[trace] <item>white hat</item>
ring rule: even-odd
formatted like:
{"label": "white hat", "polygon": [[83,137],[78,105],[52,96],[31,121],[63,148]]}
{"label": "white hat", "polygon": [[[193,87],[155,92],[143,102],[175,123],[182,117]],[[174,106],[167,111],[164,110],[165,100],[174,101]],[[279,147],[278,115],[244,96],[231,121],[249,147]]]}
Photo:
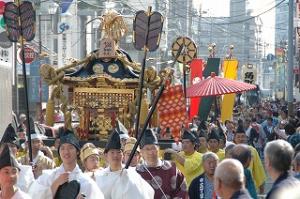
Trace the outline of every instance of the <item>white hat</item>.
{"label": "white hat", "polygon": [[[31,136],[31,140],[38,139],[40,140],[45,139],[48,137],[39,133],[32,133]],[[28,141],[28,137],[26,134],[26,141]]]}

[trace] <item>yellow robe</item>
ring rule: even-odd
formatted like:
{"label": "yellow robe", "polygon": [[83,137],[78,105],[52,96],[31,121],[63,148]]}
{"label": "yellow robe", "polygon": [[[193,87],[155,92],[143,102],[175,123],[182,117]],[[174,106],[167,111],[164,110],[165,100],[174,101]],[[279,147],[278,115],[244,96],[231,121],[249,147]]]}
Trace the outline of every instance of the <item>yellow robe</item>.
{"label": "yellow robe", "polygon": [[[218,156],[219,160],[220,163],[224,158],[225,160],[225,150],[221,149],[219,149],[218,152],[214,153]],[[213,151],[208,151],[211,152]]]}
{"label": "yellow robe", "polygon": [[264,183],[266,180],[266,176],[265,171],[258,153],[256,149],[254,147],[250,146],[249,146],[251,150],[252,155],[252,159],[248,168],[251,171],[254,182],[257,190],[259,190],[259,187],[264,184]]}
{"label": "yellow robe", "polygon": [[178,153],[185,158],[185,162],[184,165],[182,165],[178,162],[175,160],[176,165],[178,169],[182,172],[186,179],[187,184],[188,188],[190,184],[194,178],[198,176],[204,172],[202,161],[202,154],[195,151],[192,155],[184,155],[186,154],[182,151]]}
{"label": "yellow robe", "polygon": [[219,149],[217,153],[215,154],[218,156],[219,160],[220,163],[224,158],[225,160],[225,151],[223,149]]}
{"label": "yellow robe", "polygon": [[198,151],[199,153],[204,154],[207,152],[209,152],[209,151],[206,147],[204,150],[200,150],[200,148]]}

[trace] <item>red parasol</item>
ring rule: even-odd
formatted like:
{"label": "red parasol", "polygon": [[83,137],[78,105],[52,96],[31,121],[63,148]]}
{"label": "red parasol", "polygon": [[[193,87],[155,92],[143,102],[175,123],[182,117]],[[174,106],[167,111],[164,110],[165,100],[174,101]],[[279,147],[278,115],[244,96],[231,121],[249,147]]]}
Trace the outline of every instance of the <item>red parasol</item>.
{"label": "red parasol", "polygon": [[235,93],[256,89],[256,85],[254,85],[234,80],[224,78],[216,76],[215,73],[211,73],[211,76],[191,86],[187,89],[187,97],[192,98],[192,97],[213,96],[217,96],[226,94]]}

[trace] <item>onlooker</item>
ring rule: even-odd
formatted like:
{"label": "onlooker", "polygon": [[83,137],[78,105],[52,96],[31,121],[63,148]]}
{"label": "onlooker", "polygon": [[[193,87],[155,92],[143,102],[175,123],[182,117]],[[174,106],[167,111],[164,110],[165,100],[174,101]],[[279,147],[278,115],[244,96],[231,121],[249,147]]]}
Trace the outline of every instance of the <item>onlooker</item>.
{"label": "onlooker", "polygon": [[244,168],[244,173],[246,180],[246,184],[245,182],[246,187],[252,198],[257,199],[257,194],[255,186],[250,170],[246,168],[249,166],[249,165],[251,161],[251,151],[248,145],[243,144],[239,144],[234,147],[231,152],[231,157],[240,161],[242,164]]}
{"label": "onlooker", "polygon": [[298,153],[294,158],[293,162],[293,166],[295,174],[294,176],[296,176],[294,177],[300,180],[300,153]]}
{"label": "onlooker", "polygon": [[300,134],[298,133],[296,133],[296,131],[295,126],[291,123],[287,123],[284,128],[285,132],[288,136],[287,140],[294,148],[299,142],[300,144]]}
{"label": "onlooker", "polygon": [[228,120],[227,119],[224,123],[226,128],[226,132],[225,132],[227,136],[227,141],[231,141],[232,142],[234,138],[234,126],[232,121]]}
{"label": "onlooker", "polygon": [[264,124],[263,129],[266,135],[267,141],[271,141],[275,139],[274,127],[273,123],[273,119],[272,117],[268,117],[266,121],[267,121],[265,125]]}
{"label": "onlooker", "polygon": [[271,199],[275,198],[276,199],[279,193],[280,192],[284,189],[295,186],[300,186],[300,181],[295,178],[291,175],[289,173],[289,169],[290,171],[291,167],[294,151],[292,146],[287,142],[283,140],[277,140],[267,143],[267,144],[265,148],[265,167],[268,172],[274,183],[271,189],[268,193],[266,199]]}
{"label": "onlooker", "polygon": [[217,166],[219,158],[218,157],[215,153],[211,152],[208,152],[203,155],[202,160],[203,161],[204,173],[194,179],[191,184],[189,188],[189,195],[190,199],[199,199],[203,198],[208,199],[216,199],[216,195],[214,192],[214,182],[213,184],[215,170]]}
{"label": "onlooker", "polygon": [[251,197],[248,192],[245,188],[245,178],[243,170],[243,166],[239,161],[232,159],[225,159],[217,166],[214,177],[214,188],[217,194],[224,199],[251,199]]}

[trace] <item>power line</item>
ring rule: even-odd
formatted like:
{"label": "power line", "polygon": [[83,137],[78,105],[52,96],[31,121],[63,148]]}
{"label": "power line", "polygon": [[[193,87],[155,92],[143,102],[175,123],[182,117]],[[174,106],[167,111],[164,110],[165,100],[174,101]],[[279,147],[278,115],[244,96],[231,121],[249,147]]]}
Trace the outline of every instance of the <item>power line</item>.
{"label": "power line", "polygon": [[[242,23],[250,20],[254,18],[256,18],[274,9],[275,8],[279,7],[282,3],[286,1],[287,0],[282,0],[282,1],[278,3],[274,6],[264,11],[257,15],[249,17],[249,18],[236,21],[232,22],[222,23],[214,23],[217,25],[224,25],[231,24]],[[170,9],[169,12],[174,14],[175,15],[180,16],[178,17],[186,18],[186,16],[178,15],[180,14],[175,13],[175,11]],[[227,17],[223,17],[228,19],[235,17],[240,17],[240,15],[236,15],[236,16]],[[175,6],[180,9],[181,6],[179,4],[178,6],[179,7]],[[186,13],[189,14],[195,14],[193,13]],[[183,10],[183,12],[186,12],[186,10]],[[246,12],[245,15],[241,15],[244,16],[246,16]],[[197,17],[201,17],[203,16],[199,16]],[[177,4],[177,2],[175,3]]]}
{"label": "power line", "polygon": [[278,3],[274,6],[270,8],[265,11],[264,11],[257,15],[247,18],[247,19],[235,21],[227,23],[214,23],[217,25],[222,25],[229,24],[227,25],[233,24],[242,23],[258,17],[272,10],[277,7],[284,2],[286,1],[284,0],[282,0],[282,1]]}

